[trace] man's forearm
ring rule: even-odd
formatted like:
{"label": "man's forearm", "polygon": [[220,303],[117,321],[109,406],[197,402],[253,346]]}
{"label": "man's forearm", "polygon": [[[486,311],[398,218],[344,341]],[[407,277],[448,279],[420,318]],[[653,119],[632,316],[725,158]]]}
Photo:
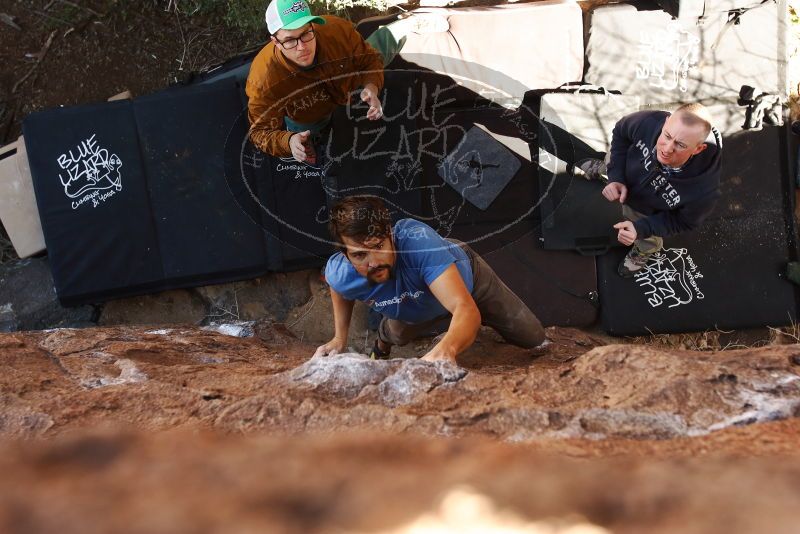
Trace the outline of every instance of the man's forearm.
{"label": "man's forearm", "polygon": [[626,183],[625,176],[628,150],[633,143],[629,127],[629,122],[626,117],[617,122],[614,127],[612,133],[612,139],[610,144],[607,170],[609,182],[613,182]]}
{"label": "man's forearm", "polygon": [[713,210],[715,202],[711,201],[706,203],[702,203],[698,206],[687,206],[674,210],[658,212],[638,220],[634,224],[637,231],[637,236],[642,239],[655,235],[662,237],[666,237],[693,230],[699,227],[702,223]]}
{"label": "man's forearm", "polygon": [[261,151],[276,157],[290,157],[292,154],[289,143],[292,133],[284,130],[271,130],[253,129],[250,133],[250,138],[254,145]]}
{"label": "man's forearm", "polygon": [[346,299],[331,288],[330,289],[333,307],[335,333],[334,337],[345,342],[348,336],[354,302]]}
{"label": "man's forearm", "polygon": [[617,141],[612,143],[607,168],[607,175],[609,182],[625,183],[625,180],[627,152],[630,145],[628,142]]}
{"label": "man's forearm", "polygon": [[465,303],[457,306],[453,312],[451,321],[447,332],[439,344],[444,349],[451,353],[455,356],[463,351],[473,344],[477,335],[481,322],[480,312],[474,303]]}
{"label": "man's forearm", "polygon": [[288,157],[292,155],[289,143],[291,132],[285,131],[282,115],[275,113],[275,103],[247,92],[250,98],[248,105],[248,118],[250,125],[249,137],[253,144],[261,151],[277,157]]}
{"label": "man's forearm", "polygon": [[356,58],[356,71],[361,72],[362,84],[365,86],[370,83],[374,84],[379,92],[383,87],[385,78],[384,73],[384,60],[382,54],[372,47],[369,43],[363,42],[363,50]]}

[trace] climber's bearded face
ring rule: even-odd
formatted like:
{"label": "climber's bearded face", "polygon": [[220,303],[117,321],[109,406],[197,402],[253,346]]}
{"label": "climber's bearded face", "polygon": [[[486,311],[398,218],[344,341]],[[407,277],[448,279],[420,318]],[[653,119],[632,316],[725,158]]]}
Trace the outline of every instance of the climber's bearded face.
{"label": "climber's bearded face", "polygon": [[379,284],[394,278],[394,268],[396,261],[396,256],[391,235],[381,237],[375,236],[360,240],[342,236],[343,243],[346,247],[346,256],[359,274],[367,278],[370,283]]}

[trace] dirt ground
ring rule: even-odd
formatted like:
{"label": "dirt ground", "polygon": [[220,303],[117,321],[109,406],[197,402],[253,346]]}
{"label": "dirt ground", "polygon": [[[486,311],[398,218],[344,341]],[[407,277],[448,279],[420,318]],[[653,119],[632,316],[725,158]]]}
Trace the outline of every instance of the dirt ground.
{"label": "dirt ground", "polygon": [[245,35],[229,27],[212,15],[190,15],[181,10],[166,9],[170,3],[165,0],[84,0],[78,3],[46,0],[1,0],[0,13],[10,16],[17,29],[8,23],[0,22],[0,111],[0,143],[6,144],[21,134],[21,119],[31,112],[51,107],[101,101],[125,90],[139,96],[183,79],[190,73],[221,61],[265,40],[266,33]]}

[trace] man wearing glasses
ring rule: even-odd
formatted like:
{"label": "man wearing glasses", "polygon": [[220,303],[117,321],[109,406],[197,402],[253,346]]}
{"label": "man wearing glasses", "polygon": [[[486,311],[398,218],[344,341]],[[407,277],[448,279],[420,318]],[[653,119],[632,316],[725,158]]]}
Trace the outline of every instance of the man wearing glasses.
{"label": "man wearing glasses", "polygon": [[332,340],[318,348],[314,355],[332,355],[345,350],[354,301],[362,301],[383,316],[371,358],[388,359],[392,345],[404,345],[418,337],[432,334],[449,320],[446,334],[422,359],[455,361],[457,355],[473,343],[481,323],[491,326],[508,342],[524,348],[541,346],[545,338],[541,323],[525,304],[501,281],[490,267],[465,244],[449,241],[438,235],[430,226],[412,219],[403,219],[392,225],[388,210],[380,199],[370,196],[354,196],[343,199],[332,208],[329,228],[341,251],[329,258],[325,271],[333,304],[335,335]]}
{"label": "man wearing glasses", "polygon": [[293,156],[297,161],[315,163],[315,156],[310,140],[311,134],[319,132],[328,122],[334,107],[347,103],[351,91],[361,88],[361,99],[370,106],[366,116],[373,121],[383,115],[378,95],[383,83],[383,61],[381,55],[361,38],[350,22],[331,16],[313,16],[306,0],[272,0],[267,8],[266,17],[270,40],[253,61],[246,85],[251,140],[260,150],[278,157]]}
{"label": "man wearing glasses", "polygon": [[379,94],[384,81],[383,68],[397,53],[404,42],[403,37],[412,31],[421,33],[445,31],[450,27],[444,17],[431,14],[414,15],[380,28],[365,41],[350,22],[335,16],[314,16],[305,0],[271,0],[265,15],[271,40],[253,60],[246,86],[251,141],[261,150],[278,157],[294,157],[297,161],[315,163],[316,158],[310,137],[326,126],[335,107],[347,103],[352,92],[360,89],[360,99],[369,106],[365,116],[370,120],[378,120],[383,114]]}

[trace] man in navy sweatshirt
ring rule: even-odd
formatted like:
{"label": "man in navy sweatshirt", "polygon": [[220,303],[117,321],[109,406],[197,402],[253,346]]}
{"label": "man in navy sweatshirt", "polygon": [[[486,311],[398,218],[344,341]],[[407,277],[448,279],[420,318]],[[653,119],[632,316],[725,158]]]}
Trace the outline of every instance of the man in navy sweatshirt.
{"label": "man in navy sweatshirt", "polygon": [[721,160],[721,136],[711,125],[711,118],[707,109],[699,103],[682,105],[671,114],[664,111],[640,111],[624,117],[614,126],[611,146],[606,163],[595,159],[578,161],[572,168],[573,175],[608,181],[602,193],[607,200],[621,203],[625,220],[613,225],[618,231],[618,240],[625,245],[633,245],[619,267],[618,272],[622,277],[632,277],[644,267],[651,256],[661,250],[664,237],[696,229],[711,212],[719,195],[719,187]]}

